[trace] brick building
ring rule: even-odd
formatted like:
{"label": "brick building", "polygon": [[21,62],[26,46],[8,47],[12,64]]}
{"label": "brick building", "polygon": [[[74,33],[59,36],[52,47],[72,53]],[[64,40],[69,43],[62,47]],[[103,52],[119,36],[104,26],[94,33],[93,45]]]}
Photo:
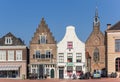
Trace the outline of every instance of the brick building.
{"label": "brick building", "polygon": [[93,30],[90,35],[86,41],[85,45],[86,51],[86,57],[87,67],[87,71],[92,72],[97,70],[102,71],[100,70],[105,70],[105,44],[104,37],[105,39],[104,35],[100,30],[100,21],[98,15],[98,10],[96,9],[95,15],[93,23]]}
{"label": "brick building", "polygon": [[1,38],[0,39],[0,78],[21,78],[21,80],[24,75],[25,77],[26,79],[27,73],[27,51],[28,53],[27,49],[28,50],[24,43],[20,38],[16,38],[13,34],[9,32],[9,33],[4,36]]}
{"label": "brick building", "polygon": [[39,80],[39,78],[40,78],[44,78],[42,77],[47,76],[49,78],[55,78],[56,76],[56,61],[57,47],[56,42],[50,31],[50,30],[47,25],[43,17],[41,21],[41,22],[36,30],[37,31],[33,34],[35,35],[33,36],[31,41],[30,42],[30,58],[29,71],[31,74],[35,74]]}

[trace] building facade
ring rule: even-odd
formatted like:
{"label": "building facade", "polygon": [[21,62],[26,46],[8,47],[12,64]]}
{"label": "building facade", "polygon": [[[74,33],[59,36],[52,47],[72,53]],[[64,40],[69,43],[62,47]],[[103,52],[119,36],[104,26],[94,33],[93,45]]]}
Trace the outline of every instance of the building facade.
{"label": "building facade", "polygon": [[22,80],[22,77],[26,78],[27,76],[27,50],[28,50],[24,43],[20,38],[16,38],[12,33],[9,33],[7,34],[1,38],[0,39],[0,78],[21,78]]}
{"label": "building facade", "polygon": [[30,57],[29,61],[30,59],[29,70],[30,74],[36,75],[36,76],[38,79],[43,78],[46,76],[46,77],[51,78],[56,78],[56,61],[57,47],[56,42],[50,31],[50,30],[47,25],[44,19],[43,17],[40,24],[36,30],[37,31],[33,34],[35,35],[33,36],[31,41],[30,42]]}
{"label": "building facade", "polygon": [[105,62],[105,42],[104,37],[105,39],[104,35],[100,30],[100,21],[98,15],[98,10],[96,9],[95,15],[93,23],[93,30],[90,35],[86,41],[85,45],[86,51],[86,59],[87,63],[86,61],[87,65],[87,71],[92,73],[93,72],[98,70],[99,71],[104,70],[102,71],[106,71],[105,67],[106,69]]}
{"label": "building facade", "polygon": [[57,78],[63,79],[64,78],[66,79],[71,78],[71,77],[74,73],[78,78],[81,72],[85,72],[85,45],[82,41],[81,42],[78,38],[75,32],[75,27],[73,26],[69,26],[66,28],[66,32],[64,37],[57,45]]}
{"label": "building facade", "polygon": [[107,66],[108,74],[111,74],[113,71],[115,73],[116,71],[119,75],[120,73],[120,21],[118,22],[114,25],[112,27],[109,23],[107,26],[108,27],[106,31],[106,39],[107,45],[106,49],[107,53]]}

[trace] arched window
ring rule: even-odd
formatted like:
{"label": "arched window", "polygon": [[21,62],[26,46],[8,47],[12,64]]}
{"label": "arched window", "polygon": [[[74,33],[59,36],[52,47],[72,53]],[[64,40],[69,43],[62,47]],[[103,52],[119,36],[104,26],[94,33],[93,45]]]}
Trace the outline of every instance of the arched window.
{"label": "arched window", "polygon": [[116,58],[115,63],[115,67],[116,71],[120,71],[120,58]]}
{"label": "arched window", "polygon": [[96,61],[96,64],[99,60],[99,49],[97,48],[95,48],[93,55],[93,59],[95,63]]}

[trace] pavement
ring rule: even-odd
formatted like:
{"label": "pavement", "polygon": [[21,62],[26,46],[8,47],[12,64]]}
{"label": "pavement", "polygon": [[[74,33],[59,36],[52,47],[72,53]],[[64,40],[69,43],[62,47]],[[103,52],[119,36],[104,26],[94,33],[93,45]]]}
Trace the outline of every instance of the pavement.
{"label": "pavement", "polygon": [[120,82],[120,78],[103,78],[99,79],[95,79],[81,80],[76,79],[78,80],[72,80],[58,79],[49,79],[37,80],[33,80],[25,79],[27,80],[15,79],[0,79],[0,82]]}

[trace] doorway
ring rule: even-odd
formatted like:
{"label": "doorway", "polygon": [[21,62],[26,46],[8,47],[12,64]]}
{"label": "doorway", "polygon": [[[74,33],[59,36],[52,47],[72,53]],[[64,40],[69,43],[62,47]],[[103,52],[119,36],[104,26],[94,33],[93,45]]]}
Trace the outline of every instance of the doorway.
{"label": "doorway", "polygon": [[59,79],[63,79],[64,77],[64,68],[59,68]]}
{"label": "doorway", "polygon": [[54,78],[54,69],[51,69],[51,78]]}

